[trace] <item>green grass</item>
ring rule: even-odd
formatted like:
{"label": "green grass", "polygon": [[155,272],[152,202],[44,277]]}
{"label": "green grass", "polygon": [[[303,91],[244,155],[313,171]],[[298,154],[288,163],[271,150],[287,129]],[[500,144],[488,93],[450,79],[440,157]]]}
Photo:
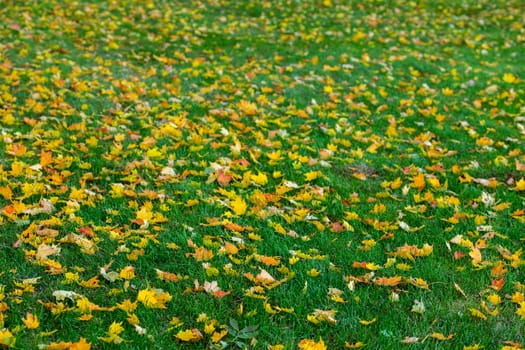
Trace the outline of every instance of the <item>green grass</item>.
{"label": "green grass", "polygon": [[[354,345],[371,349],[508,348],[524,346],[523,228],[525,221],[524,154],[525,66],[520,61],[525,54],[524,8],[520,1],[366,1],[203,1],[199,2],[91,1],[63,2],[53,0],[5,3],[0,14],[0,108],[0,330],[0,345],[21,349],[74,346],[82,339],[93,348],[152,349],[280,349],[307,348],[308,339],[316,349],[338,349]],[[413,260],[396,254],[404,245],[412,246]],[[380,286],[382,278],[399,278],[397,285]],[[415,301],[424,303],[424,312],[414,312]],[[160,279],[158,271],[170,272],[172,280]],[[214,295],[211,281],[227,294]],[[128,310],[121,306],[126,300],[137,305]],[[281,283],[265,283],[264,273]],[[416,250],[430,244],[432,253]],[[77,293],[60,301],[64,291]],[[83,309],[84,296],[93,304]],[[153,299],[140,298],[149,291]],[[34,315],[39,325],[27,320]]]}

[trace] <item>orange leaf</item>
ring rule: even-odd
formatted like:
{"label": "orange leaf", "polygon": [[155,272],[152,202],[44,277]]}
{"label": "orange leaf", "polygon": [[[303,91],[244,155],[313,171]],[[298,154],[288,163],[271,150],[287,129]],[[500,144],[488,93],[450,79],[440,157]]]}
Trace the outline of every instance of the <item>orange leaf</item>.
{"label": "orange leaf", "polygon": [[425,187],[425,178],[423,174],[422,173],[418,173],[418,175],[413,177],[412,187],[416,188],[418,191],[422,191]]}
{"label": "orange leaf", "polygon": [[233,255],[237,254],[239,250],[237,247],[237,246],[230,242],[226,242],[224,246],[224,250],[225,250],[227,254]]}
{"label": "orange leaf", "polygon": [[195,249],[195,253],[193,255],[197,261],[206,261],[212,259],[214,255],[213,253],[214,252],[203,247],[199,247]]}
{"label": "orange leaf", "polygon": [[91,348],[91,344],[86,342],[86,339],[82,337],[81,337],[78,342],[72,343],[71,344],[69,348],[69,350],[90,350]]}
{"label": "orange leaf", "polygon": [[176,274],[162,271],[158,269],[156,269],[157,276],[160,280],[165,281],[178,282],[179,280],[179,278]]}
{"label": "orange leaf", "polygon": [[218,299],[225,297],[225,296],[230,294],[230,292],[226,292],[221,290],[217,291],[216,290],[213,294],[213,296],[216,298],[220,298]]}
{"label": "orange leaf", "polygon": [[505,283],[505,281],[502,277],[501,279],[493,280],[492,280],[491,284],[491,288],[495,289],[496,291],[500,291]]}
{"label": "orange leaf", "polygon": [[226,174],[223,170],[219,170],[217,174],[217,181],[220,186],[226,186],[231,182],[232,178],[232,176],[228,174]]}
{"label": "orange leaf", "polygon": [[272,257],[268,256],[262,256],[258,258],[258,260],[267,266],[277,266],[281,263],[280,262],[279,258]]}
{"label": "orange leaf", "polygon": [[47,152],[43,150],[41,150],[40,157],[40,165],[44,168],[51,164],[52,164],[53,160],[52,159],[52,154],[51,152]]}
{"label": "orange leaf", "polygon": [[396,286],[402,282],[402,277],[398,276],[394,276],[392,277],[380,277],[374,280],[374,284],[381,286]]}
{"label": "orange leaf", "polygon": [[5,198],[3,199],[10,200],[11,200],[13,194],[10,188],[6,186],[7,187],[0,187],[0,195]]}

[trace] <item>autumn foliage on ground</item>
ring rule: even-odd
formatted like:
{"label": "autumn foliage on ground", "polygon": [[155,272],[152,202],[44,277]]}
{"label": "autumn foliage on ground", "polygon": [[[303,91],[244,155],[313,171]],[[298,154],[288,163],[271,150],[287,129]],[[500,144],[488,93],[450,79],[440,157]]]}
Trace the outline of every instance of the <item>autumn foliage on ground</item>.
{"label": "autumn foliage on ground", "polygon": [[521,349],[525,344],[523,331],[525,319],[525,145],[525,10],[521,1],[265,1],[67,1],[4,1],[0,14],[0,346],[12,348],[69,349],[121,348],[242,349],[293,349],[392,348]]}

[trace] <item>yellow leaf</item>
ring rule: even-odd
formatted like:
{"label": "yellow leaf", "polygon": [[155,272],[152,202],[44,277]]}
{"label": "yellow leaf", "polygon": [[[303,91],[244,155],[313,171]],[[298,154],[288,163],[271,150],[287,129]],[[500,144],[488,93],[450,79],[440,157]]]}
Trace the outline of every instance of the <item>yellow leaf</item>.
{"label": "yellow leaf", "polygon": [[483,348],[483,347],[478,344],[474,344],[476,345],[465,346],[464,345],[463,350],[479,350]]}
{"label": "yellow leaf", "polygon": [[237,103],[237,106],[241,112],[248,116],[255,115],[257,112],[257,106],[253,103],[249,102],[245,100],[241,100],[241,101]]}
{"label": "yellow leaf", "polygon": [[472,316],[485,320],[487,319],[487,316],[480,311],[480,310],[473,308],[469,308],[469,312],[470,311]]}
{"label": "yellow leaf", "polygon": [[457,283],[454,283],[454,286],[456,290],[460,293],[466,298],[467,296],[466,294],[462,289]]}
{"label": "yellow leaf", "polygon": [[220,332],[214,332],[211,338],[211,339],[213,343],[217,343],[218,342],[228,334],[228,332],[227,330],[223,330]]}
{"label": "yellow leaf", "polygon": [[253,173],[250,177],[251,179],[255,184],[263,186],[267,184],[268,183],[268,179],[266,174],[259,172],[258,171],[258,175],[253,175]]}
{"label": "yellow leaf", "polygon": [[305,181],[310,182],[308,181],[312,181],[322,176],[322,172],[320,171],[311,171],[304,174],[305,178]]}
{"label": "yellow leaf", "polygon": [[455,335],[456,334],[450,334],[447,336],[445,336],[441,333],[433,332],[430,336],[435,339],[443,341],[452,339]]}
{"label": "yellow leaf", "polygon": [[118,344],[123,343],[124,339],[120,337],[120,332],[121,333],[125,330],[122,326],[122,322],[117,323],[115,320],[109,327],[108,331],[107,332],[108,337],[99,337],[99,339],[105,342],[110,343]]}
{"label": "yellow leaf", "polygon": [[377,320],[377,318],[374,318],[370,320],[359,320],[359,323],[363,325],[367,326],[376,322]]}
{"label": "yellow leaf", "polygon": [[525,320],[525,302],[521,302],[519,303],[519,307],[516,311],[516,314],[520,316],[522,320]]}
{"label": "yellow leaf", "polygon": [[497,305],[501,303],[501,297],[498,295],[494,293],[491,294],[487,296],[487,300],[493,305]]}
{"label": "yellow leaf", "polygon": [[517,78],[511,73],[505,73],[503,76],[503,81],[510,84],[516,82]]}
{"label": "yellow leaf", "polygon": [[299,342],[298,346],[300,350],[326,350],[327,348],[322,339],[322,338],[317,342],[313,341],[315,340],[308,339],[304,339]]}
{"label": "yellow leaf", "polygon": [[268,350],[284,350],[285,348],[285,346],[281,344],[278,344],[274,345],[270,345],[268,346]]}
{"label": "yellow leaf", "polygon": [[16,337],[8,330],[10,329],[0,329],[0,345],[4,345],[8,347],[14,347],[16,341]]}
{"label": "yellow leaf", "polygon": [[366,346],[366,344],[362,342],[358,341],[358,342],[351,344],[347,342],[345,342],[345,348],[352,349],[357,349]]}
{"label": "yellow leaf", "polygon": [[28,329],[35,329],[39,327],[39,321],[36,315],[30,313],[26,313],[26,317],[23,319],[22,320],[25,325]]}
{"label": "yellow leaf", "polygon": [[200,340],[204,338],[202,334],[198,329],[194,328],[195,329],[190,329],[183,331],[181,330],[174,336],[178,339],[185,342],[195,342]]}
{"label": "yellow leaf", "polygon": [[142,303],[145,307],[150,308],[159,308],[164,309],[166,308],[165,304],[171,300],[172,298],[169,293],[165,292],[161,289],[152,289],[148,288],[143,290],[140,290],[137,297],[137,301]]}
{"label": "yellow leaf", "polygon": [[469,255],[472,259],[472,264],[476,266],[480,264],[482,261],[482,257],[481,252],[478,248],[474,247],[472,247],[470,252]]}
{"label": "yellow leaf", "polygon": [[312,270],[307,271],[307,274],[311,277],[318,277],[320,275],[320,271],[314,268],[310,269]]}
{"label": "yellow leaf", "polygon": [[237,216],[241,216],[245,213],[247,209],[247,205],[245,201],[239,196],[236,196],[235,201],[234,199],[231,203],[230,201],[230,206],[233,211]]}
{"label": "yellow leaf", "polygon": [[525,191],[525,179],[523,178],[520,179],[520,180],[516,182],[516,187],[514,188],[518,191]]}
{"label": "yellow leaf", "polygon": [[429,289],[428,283],[424,280],[420,278],[409,278],[408,281],[409,283],[418,288],[425,289]]}
{"label": "yellow leaf", "polygon": [[511,301],[515,303],[520,304],[520,303],[525,301],[525,295],[522,293],[520,292],[516,292],[512,295],[511,300]]}
{"label": "yellow leaf", "polygon": [[123,332],[124,330],[124,328],[122,326],[122,322],[117,323],[115,320],[110,326],[108,330],[108,334],[112,335],[116,334],[117,335]]}
{"label": "yellow leaf", "polygon": [[372,262],[368,262],[370,263],[366,263],[365,267],[367,267],[365,268],[371,271],[375,271],[382,268],[381,267],[381,266],[376,264]]}
{"label": "yellow leaf", "polygon": [[336,310],[327,310],[315,309],[313,314],[307,315],[307,320],[315,324],[316,324],[323,321],[335,324],[338,322],[335,318]]}
{"label": "yellow leaf", "polygon": [[118,308],[128,313],[129,313],[133,312],[136,308],[137,306],[137,302],[132,302],[128,299],[127,299],[122,302],[123,303],[117,304],[117,308]]}
{"label": "yellow leaf", "polygon": [[130,280],[134,278],[135,276],[134,266],[126,266],[120,271],[119,276],[121,278],[126,280]]}

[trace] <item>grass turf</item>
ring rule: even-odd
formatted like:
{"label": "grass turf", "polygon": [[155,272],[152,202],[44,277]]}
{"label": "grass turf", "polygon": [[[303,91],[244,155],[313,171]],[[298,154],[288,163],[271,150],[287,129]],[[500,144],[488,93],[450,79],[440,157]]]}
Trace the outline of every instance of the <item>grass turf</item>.
{"label": "grass turf", "polygon": [[0,135],[0,262],[0,344],[20,348],[103,348],[116,343],[121,349],[168,348],[372,348],[517,348],[524,343],[523,244],[525,176],[524,135],[524,8],[520,1],[408,1],[210,1],[206,2],[88,1],[65,2],[51,1],[6,2],[0,12]]}

